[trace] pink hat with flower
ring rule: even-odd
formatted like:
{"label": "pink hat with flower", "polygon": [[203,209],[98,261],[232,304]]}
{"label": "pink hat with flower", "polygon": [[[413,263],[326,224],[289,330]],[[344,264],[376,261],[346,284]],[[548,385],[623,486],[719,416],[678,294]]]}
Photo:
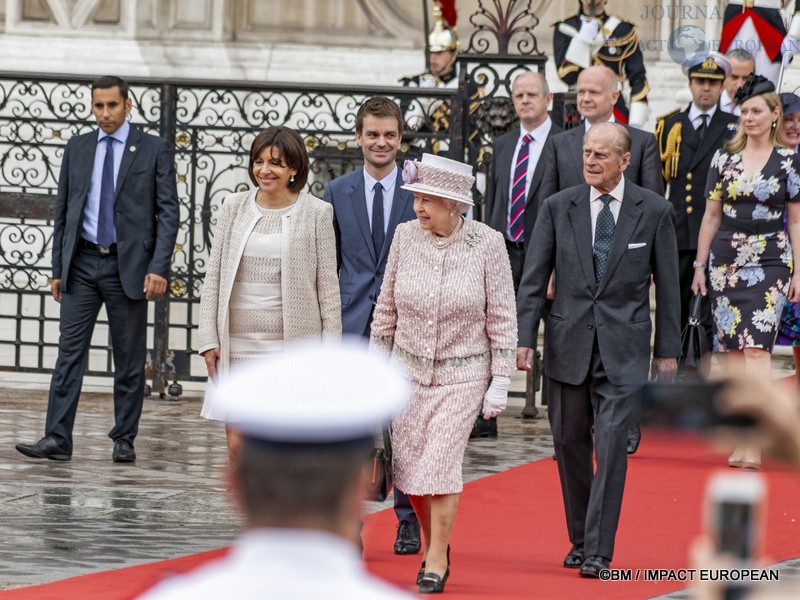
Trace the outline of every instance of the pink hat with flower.
{"label": "pink hat with flower", "polygon": [[410,160],[405,161],[402,174],[405,185],[401,188],[414,192],[418,192],[456,201],[473,206],[472,189],[475,179],[472,175],[472,167],[462,162],[426,153],[422,157],[422,161]]}

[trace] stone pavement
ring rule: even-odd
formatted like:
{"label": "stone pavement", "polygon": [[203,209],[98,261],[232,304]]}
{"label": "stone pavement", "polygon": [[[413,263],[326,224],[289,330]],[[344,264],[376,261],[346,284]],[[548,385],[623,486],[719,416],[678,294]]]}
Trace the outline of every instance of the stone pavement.
{"label": "stone pavement", "polygon": [[[0,388],[0,540],[0,590],[62,579],[67,577],[185,555],[229,545],[239,531],[239,521],[229,505],[222,476],[227,460],[224,430],[199,417],[201,402],[197,395],[175,401],[146,399],[136,444],[137,461],[129,466],[111,462],[112,441],[106,435],[114,424],[110,394],[92,393],[82,395],[74,432],[75,447],[71,463],[26,458],[13,448],[17,442],[33,443],[42,436],[47,403],[46,391]],[[520,419],[521,401],[500,419],[500,438],[470,441],[464,465],[465,480],[472,480],[552,454],[552,444],[546,419]],[[383,504],[367,503],[370,511],[390,507],[390,500]]]}
{"label": "stone pavement", "polygon": [[[83,394],[75,426],[75,449],[71,463],[23,458],[13,447],[18,442],[35,442],[42,434],[47,401],[46,391],[13,389],[0,387],[0,540],[0,590],[53,581],[78,575],[180,556],[227,546],[235,537],[241,524],[229,505],[222,474],[227,461],[224,430],[199,418],[200,398],[195,395],[175,401],[146,399],[136,446],[138,460],[129,466],[111,462],[112,443],[105,433],[113,426],[111,395],[95,392]],[[522,400],[513,398],[508,411],[499,419],[500,436],[496,439],[470,440],[463,465],[466,482],[553,454],[547,419],[521,419]],[[781,577],[800,579],[800,560],[781,563]],[[390,507],[391,502],[366,504],[369,512]],[[690,597],[685,591],[662,597],[674,600]]]}

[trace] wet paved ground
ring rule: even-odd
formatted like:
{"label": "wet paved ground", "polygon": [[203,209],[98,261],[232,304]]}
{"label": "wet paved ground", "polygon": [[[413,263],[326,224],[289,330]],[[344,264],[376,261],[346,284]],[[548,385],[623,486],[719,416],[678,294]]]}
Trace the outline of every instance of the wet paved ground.
{"label": "wet paved ground", "polygon": [[[76,575],[185,555],[229,545],[239,530],[239,521],[229,506],[221,476],[227,460],[224,430],[199,418],[199,397],[171,401],[147,400],[135,445],[138,459],[132,466],[111,462],[112,441],[105,435],[113,425],[111,396],[100,393],[83,394],[74,431],[75,449],[70,463],[25,458],[13,448],[17,442],[31,443],[42,437],[47,394],[42,391],[0,389],[0,540],[0,590],[57,580]],[[475,440],[469,444],[464,468],[467,481],[553,454],[546,419],[520,419],[521,405],[519,400],[500,421],[501,436],[495,440]],[[370,511],[390,506],[389,500],[383,504],[371,503]]]}
{"label": "wet paved ground", "polygon": [[[224,431],[199,418],[200,399],[196,396],[174,401],[146,400],[136,445],[138,460],[130,466],[111,462],[112,443],[105,435],[112,425],[111,396],[98,392],[83,395],[75,427],[75,449],[71,463],[27,459],[13,449],[15,443],[36,441],[41,437],[46,406],[46,392],[0,388],[0,540],[0,590],[53,581],[77,575],[175,557],[229,545],[239,530],[239,520],[230,509],[221,477],[227,460]],[[513,406],[500,419],[500,438],[470,441],[465,458],[464,473],[467,481],[552,455],[552,443],[546,419],[521,419],[521,400],[512,399]],[[781,564],[781,578],[792,576],[800,581],[800,560]],[[390,502],[368,505],[371,511],[391,506]],[[689,598],[684,591],[663,598]]]}

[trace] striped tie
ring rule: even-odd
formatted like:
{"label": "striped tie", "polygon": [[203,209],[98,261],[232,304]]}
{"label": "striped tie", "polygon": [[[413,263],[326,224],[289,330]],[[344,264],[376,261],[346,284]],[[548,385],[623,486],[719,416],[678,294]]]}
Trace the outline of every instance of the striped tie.
{"label": "striped tie", "polygon": [[522,241],[524,229],[524,215],[526,196],[526,185],[530,144],[534,140],[530,134],[526,134],[523,139],[518,154],[514,171],[508,232],[510,241],[517,242]]}

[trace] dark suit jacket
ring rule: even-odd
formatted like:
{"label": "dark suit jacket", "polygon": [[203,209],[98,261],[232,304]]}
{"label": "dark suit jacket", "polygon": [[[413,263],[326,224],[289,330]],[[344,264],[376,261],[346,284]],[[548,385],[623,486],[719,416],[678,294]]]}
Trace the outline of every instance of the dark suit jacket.
{"label": "dark suit jacket", "polygon": [[[512,164],[514,153],[520,132],[519,126],[515,129],[497,138],[493,144],[493,158],[487,182],[485,217],[485,223],[506,236],[506,231],[508,218],[509,192]],[[524,242],[527,243],[533,230],[538,208],[536,199],[544,168],[543,152],[534,169],[527,199],[524,218]],[[547,139],[562,132],[561,128],[553,124],[548,134]]]}
{"label": "dark suit jacket", "polygon": [[[164,139],[144,133],[131,126],[124,149],[116,184],[114,218],[117,239],[118,267],[123,290],[130,299],[144,299],[143,286],[146,274],[151,273],[168,278],[179,224],[179,211],[175,172],[170,148]],[[81,233],[84,206],[87,200],[98,137],[98,130],[71,139],[66,146],[62,163],[55,209],[52,254],[53,279],[61,279],[61,292],[68,292],[70,264],[75,254]]]}
{"label": "dark suit jacket", "polygon": [[[738,123],[738,117],[717,109],[709,122],[702,144],[694,126],[688,117],[689,109],[665,117],[663,126],[659,123],[656,130],[658,143],[662,158],[666,158],[664,153],[672,150],[668,144],[669,134],[676,126],[680,126],[681,143],[678,148],[679,153],[676,176],[670,179],[668,198],[675,209],[678,250],[696,250],[700,227],[705,209],[705,185],[711,161],[715,153],[735,131]],[[664,167],[671,170],[671,164]]]}
{"label": "dark suit jacket", "polygon": [[584,184],[547,198],[541,207],[525,262],[525,267],[518,295],[519,346],[533,348],[538,325],[545,304],[547,284],[552,270],[556,272],[555,295],[547,322],[545,373],[553,379],[573,385],[581,384],[587,376],[596,336],[604,368],[612,385],[644,384],[649,372],[651,329],[650,306],[650,274],[656,283],[656,322],[654,355],[662,358],[681,355],[678,262],[672,205],[661,196],[626,181],[624,194],[603,280],[595,286],[589,186]]}
{"label": "dark suit jacket", "polygon": [[403,182],[401,172],[398,168],[392,208],[381,256],[376,256],[367,211],[363,168],[332,180],[324,190],[324,200],[333,204],[342,311],[342,332],[356,335],[364,335],[374,306],[380,292],[387,257],[397,224],[416,218],[413,208],[414,197],[412,192],[401,189]]}
{"label": "dark suit jacket", "polygon": [[[547,198],[558,192],[585,182],[583,174],[583,138],[585,134],[585,127],[580,125],[561,134],[547,140],[540,161],[544,161],[543,178],[539,189],[538,206]],[[661,165],[654,135],[631,127],[626,127],[631,137],[631,160],[624,174],[628,181],[663,196],[664,186],[661,174]]]}

